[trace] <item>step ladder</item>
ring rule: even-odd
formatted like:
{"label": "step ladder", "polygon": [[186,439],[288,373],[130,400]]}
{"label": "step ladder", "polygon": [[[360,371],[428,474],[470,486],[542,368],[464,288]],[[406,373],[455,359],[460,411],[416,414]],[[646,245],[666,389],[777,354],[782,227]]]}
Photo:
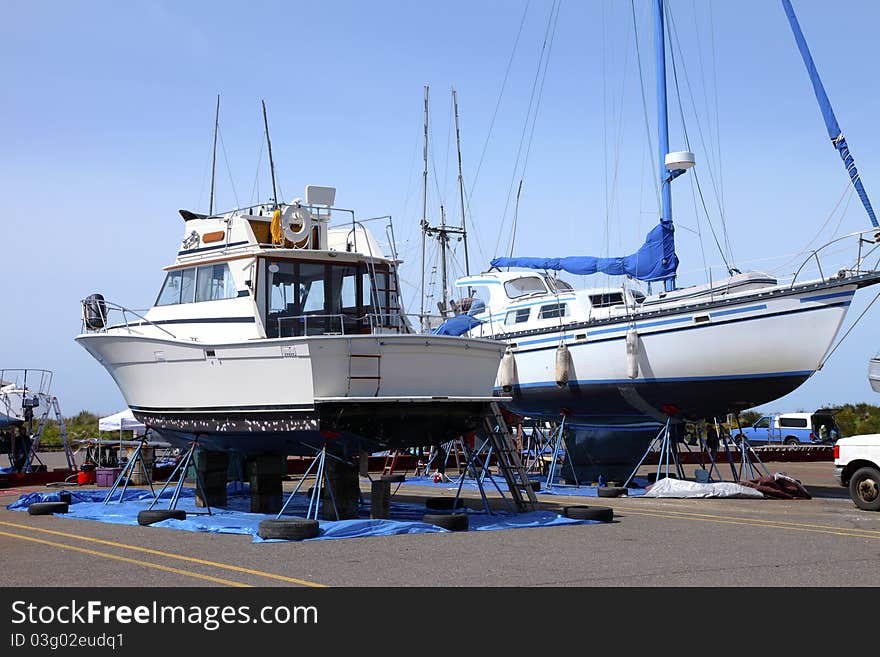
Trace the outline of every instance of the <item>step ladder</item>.
{"label": "step ladder", "polygon": [[393,474],[398,460],[400,450],[395,450],[386,455],[386,459],[383,467],[382,474],[383,476]]}
{"label": "step ladder", "polygon": [[69,469],[76,471],[77,467],[66,429],[66,427],[57,397],[54,396],[49,399],[49,404],[41,415],[36,433],[32,435],[30,448],[28,456],[23,468],[22,472],[28,473],[32,472],[33,462],[34,458],[40,460],[37,454],[41,440],[49,419],[50,411],[54,412],[55,418],[58,425],[64,451]]}
{"label": "step ladder", "polygon": [[[347,396],[365,396],[361,389],[367,386],[371,387],[375,384],[375,389],[370,392],[371,396],[378,397],[381,387],[381,346],[377,337],[375,345],[375,351],[364,353],[354,353],[352,340],[348,339],[348,365]],[[362,341],[358,341],[357,346],[363,346]],[[358,389],[353,391],[353,386]]]}
{"label": "step ladder", "polygon": [[492,450],[496,456],[500,472],[504,478],[518,512],[533,511],[537,509],[537,499],[527,472],[516,448],[515,438],[505,421],[497,402],[491,402],[489,406],[490,411],[484,419],[484,423]]}

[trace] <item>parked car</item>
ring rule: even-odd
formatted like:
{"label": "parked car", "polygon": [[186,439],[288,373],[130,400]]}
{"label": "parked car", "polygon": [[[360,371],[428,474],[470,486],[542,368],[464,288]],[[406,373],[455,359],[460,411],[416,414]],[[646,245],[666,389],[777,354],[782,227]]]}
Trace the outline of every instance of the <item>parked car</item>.
{"label": "parked car", "polygon": [[819,444],[832,444],[842,435],[833,415],[840,409],[822,408],[812,413],[796,413],[772,414],[761,416],[751,427],[744,427],[739,431],[735,431],[734,438],[737,442],[743,436],[752,444],[783,444],[788,445]]}
{"label": "parked car", "polygon": [[850,497],[858,507],[865,510],[880,511],[880,433],[847,437],[838,440],[834,447],[835,477],[840,484],[849,488]]}

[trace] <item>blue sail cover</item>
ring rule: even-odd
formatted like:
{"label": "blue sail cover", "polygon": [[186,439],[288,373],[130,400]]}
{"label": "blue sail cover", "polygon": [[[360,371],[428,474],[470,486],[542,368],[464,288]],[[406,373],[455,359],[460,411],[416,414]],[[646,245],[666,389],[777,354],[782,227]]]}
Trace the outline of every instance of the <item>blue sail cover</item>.
{"label": "blue sail cover", "polygon": [[572,256],[560,258],[518,257],[506,257],[496,258],[491,261],[492,267],[522,267],[536,269],[564,271],[578,275],[587,275],[601,272],[612,275],[627,275],[646,282],[665,280],[674,277],[679,263],[674,246],[674,229],[671,221],[663,220],[648,233],[645,243],[637,252],[629,256],[604,258],[591,256]]}

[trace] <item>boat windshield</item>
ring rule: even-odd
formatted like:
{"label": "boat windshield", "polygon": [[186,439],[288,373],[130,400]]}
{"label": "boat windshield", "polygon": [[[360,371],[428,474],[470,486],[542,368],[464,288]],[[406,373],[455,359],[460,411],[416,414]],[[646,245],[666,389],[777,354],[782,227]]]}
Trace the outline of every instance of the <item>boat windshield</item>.
{"label": "boat windshield", "polygon": [[265,268],[267,277],[266,326],[267,337],[287,337],[307,335],[366,333],[377,327],[398,327],[400,323],[399,306],[395,277],[387,265],[368,267],[366,263],[338,263],[284,260],[268,262]]}

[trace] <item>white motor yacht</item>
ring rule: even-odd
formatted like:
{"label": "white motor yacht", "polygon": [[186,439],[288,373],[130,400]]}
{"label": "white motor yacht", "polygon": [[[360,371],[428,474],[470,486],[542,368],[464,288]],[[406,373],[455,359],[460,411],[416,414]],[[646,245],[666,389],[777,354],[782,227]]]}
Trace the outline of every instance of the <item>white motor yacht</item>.
{"label": "white motor yacht", "polygon": [[[401,308],[393,230],[386,229],[391,249],[387,254],[353,211],[334,208],[335,188],[308,186],[305,200],[287,204],[270,203],[208,216],[181,210],[184,223],[183,240],[152,308],[138,313],[93,294],[83,302],[83,332],[75,339],[110,373],[136,418],[172,442],[185,443],[197,436],[204,448],[256,453],[313,454],[314,448],[330,440],[370,451],[443,442],[475,427],[486,412],[505,344],[488,339],[416,333]],[[328,226],[332,215],[345,215],[343,226]]]}

